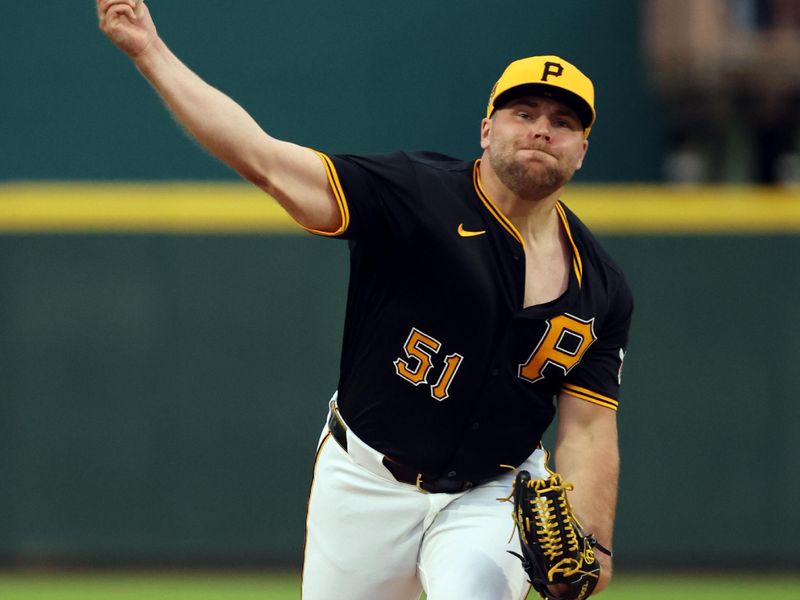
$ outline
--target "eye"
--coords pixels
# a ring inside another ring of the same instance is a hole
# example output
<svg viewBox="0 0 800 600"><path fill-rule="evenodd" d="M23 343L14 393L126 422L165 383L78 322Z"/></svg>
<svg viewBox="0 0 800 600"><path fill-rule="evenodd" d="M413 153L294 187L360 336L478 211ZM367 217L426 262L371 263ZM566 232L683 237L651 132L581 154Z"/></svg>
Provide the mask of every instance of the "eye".
<svg viewBox="0 0 800 600"><path fill-rule="evenodd" d="M580 129L580 124L574 119L570 117L555 117L553 120L553 126L560 128L564 128L572 130Z"/></svg>
<svg viewBox="0 0 800 600"><path fill-rule="evenodd" d="M529 113L525 111L520 111L516 114L520 119L527 120L531 119L531 117Z"/></svg>

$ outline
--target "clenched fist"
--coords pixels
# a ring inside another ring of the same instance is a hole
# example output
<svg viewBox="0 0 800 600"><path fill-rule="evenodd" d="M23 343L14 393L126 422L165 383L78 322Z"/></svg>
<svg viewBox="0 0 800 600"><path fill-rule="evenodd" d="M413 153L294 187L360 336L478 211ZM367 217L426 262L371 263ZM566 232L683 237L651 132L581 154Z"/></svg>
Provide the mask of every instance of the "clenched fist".
<svg viewBox="0 0 800 600"><path fill-rule="evenodd" d="M100 28L111 40L114 44L133 59L140 57L158 37L155 26L145 3L141 0L97 0L97 10Z"/></svg>

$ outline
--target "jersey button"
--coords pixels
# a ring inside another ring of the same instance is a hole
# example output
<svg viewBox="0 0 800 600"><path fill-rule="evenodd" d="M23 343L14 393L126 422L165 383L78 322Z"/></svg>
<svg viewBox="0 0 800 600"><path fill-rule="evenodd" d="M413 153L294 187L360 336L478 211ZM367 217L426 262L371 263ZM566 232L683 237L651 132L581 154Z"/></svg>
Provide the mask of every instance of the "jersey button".
<svg viewBox="0 0 800 600"><path fill-rule="evenodd" d="M452 478L456 476L457 474L457 472L455 471L451 471L447 473L447 477Z"/></svg>
<svg viewBox="0 0 800 600"><path fill-rule="evenodd" d="M477 421L472 423L471 428L474 432L475 431L479 429L479 421L478 423Z"/></svg>

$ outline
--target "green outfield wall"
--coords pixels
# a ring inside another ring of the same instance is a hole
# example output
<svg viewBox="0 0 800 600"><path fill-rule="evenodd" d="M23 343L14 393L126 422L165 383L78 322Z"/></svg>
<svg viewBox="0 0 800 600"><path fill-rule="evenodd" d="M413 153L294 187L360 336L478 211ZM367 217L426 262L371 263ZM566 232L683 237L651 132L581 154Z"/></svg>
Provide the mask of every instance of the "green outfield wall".
<svg viewBox="0 0 800 600"><path fill-rule="evenodd" d="M259 191L232 182L234 175L189 142L136 71L97 30L93 1L50 3L4 3L0 25L0 201L0 564L256 563L298 564L302 555L305 505L314 449L337 374L347 275L346 246L300 233ZM596 82L598 119L578 182L607 184L574 187L566 201L596 230L626 270L638 302L620 412L623 467L616 549L621 566L800 566L788 532L799 531L800 328L792 316L800 300L800 197L796 191L712 188L677 190L611 184L658 180L664 141L662 111L648 89L639 31L642 3L637 0L510 2L412 0L389 6L352 0L304 5L292 0L230 4L197 0L193 4L149 2L162 36L194 70L237 100L273 135L326 151L360 153L425 148L467 158L478 154L478 132L489 88L510 59L533 54L556 53L584 67Z"/></svg>
<svg viewBox="0 0 800 600"><path fill-rule="evenodd" d="M274 136L326 151L359 153L430 148L468 159L479 152L479 123L485 113L489 90L510 60L534 54L557 54L581 66L596 82L598 121L592 133L592 150L580 177L587 181L657 181L664 134L661 108L647 88L647 69L640 57L640 0L511 0L498 7L483 0L408 0L398 3L345 0L330 3L289 0L230 2L195 0L191 3L148 1L161 35L189 66L240 103ZM98 30L94 1L3 2L0 27L0 65L0 180L226 179L235 175L190 144L133 66Z"/></svg>
<svg viewBox="0 0 800 600"><path fill-rule="evenodd" d="M327 399L335 387L347 278L346 244L297 232L266 198L244 186L137 186L0 186L0 562L8 564L63 562L90 563L170 562L295 564L301 561L305 507L315 444L323 423ZM800 566L789 531L800 531L800 435L800 324L793 317L800 300L800 198L797 193L732 189L665 191L652 188L579 187L566 201L594 227L628 275L637 304L619 414L623 463L616 549L620 566Z"/></svg>

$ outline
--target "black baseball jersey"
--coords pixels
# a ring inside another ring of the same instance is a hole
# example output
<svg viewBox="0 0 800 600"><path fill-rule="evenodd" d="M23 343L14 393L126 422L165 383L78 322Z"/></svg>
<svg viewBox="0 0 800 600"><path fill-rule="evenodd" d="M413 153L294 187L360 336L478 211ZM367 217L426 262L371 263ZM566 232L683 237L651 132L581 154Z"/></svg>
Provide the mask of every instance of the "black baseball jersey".
<svg viewBox="0 0 800 600"><path fill-rule="evenodd" d="M560 201L556 207L574 255L568 288L558 300L524 308L525 249L519 233L481 189L479 161L462 161L434 153L399 153L379 156L321 156L344 218L339 231L324 234L349 239L351 266L337 402L345 421L361 439L382 453L429 476L478 481L505 471L500 465L519 465L532 453L555 415L555 396L562 391L616 411L621 369L633 305L631 294L622 273L579 219Z"/></svg>

